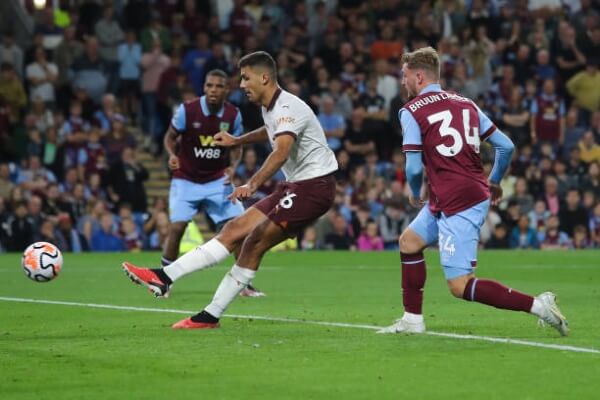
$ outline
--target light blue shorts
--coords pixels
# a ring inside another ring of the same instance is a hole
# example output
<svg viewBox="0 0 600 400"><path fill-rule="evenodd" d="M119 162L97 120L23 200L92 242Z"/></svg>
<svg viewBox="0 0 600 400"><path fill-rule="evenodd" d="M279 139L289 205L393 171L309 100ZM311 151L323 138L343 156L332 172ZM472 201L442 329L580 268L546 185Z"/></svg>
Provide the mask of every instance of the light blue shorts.
<svg viewBox="0 0 600 400"><path fill-rule="evenodd" d="M182 179L172 179L169 194L170 222L188 222L200 211L204 209L215 225L243 214L244 209L240 202L233 203L226 197L233 192L233 185L224 183L227 178L223 177L214 181L201 184L192 182Z"/></svg>
<svg viewBox="0 0 600 400"><path fill-rule="evenodd" d="M450 217L441 212L437 217L431 213L427 203L408 226L422 238L427 245L431 245L437 242L439 247L441 264L444 269L444 273L447 280L472 273L476 265L477 251L480 235L480 229L487 215L490 203L488 199Z"/></svg>

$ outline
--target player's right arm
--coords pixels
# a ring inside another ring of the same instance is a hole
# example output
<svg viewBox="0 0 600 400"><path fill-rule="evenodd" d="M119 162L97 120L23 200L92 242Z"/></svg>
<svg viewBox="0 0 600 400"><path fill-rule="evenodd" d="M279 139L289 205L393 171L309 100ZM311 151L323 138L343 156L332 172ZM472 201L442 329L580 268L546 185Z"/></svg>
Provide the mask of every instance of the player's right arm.
<svg viewBox="0 0 600 400"><path fill-rule="evenodd" d="M220 132L214 135L214 142L216 145L225 147L238 146L250 144L267 142L268 136L267 131L265 126L261 127L238 137L236 137L226 132Z"/></svg>
<svg viewBox="0 0 600 400"><path fill-rule="evenodd" d="M421 131L413 115L404 109L399 110L399 118L403 133L403 150L406 155L406 167L405 169L407 181L411 190L412 194L409 199L413 206L418 206L421 202L421 189L423 180L422 146Z"/></svg>
<svg viewBox="0 0 600 400"><path fill-rule="evenodd" d="M176 170L180 168L179 159L176 154L176 147L177 137L184 132L186 127L185 109L182 103L177 109L168 128L163 141L165 149L169 157L168 161L168 165L171 170Z"/></svg>

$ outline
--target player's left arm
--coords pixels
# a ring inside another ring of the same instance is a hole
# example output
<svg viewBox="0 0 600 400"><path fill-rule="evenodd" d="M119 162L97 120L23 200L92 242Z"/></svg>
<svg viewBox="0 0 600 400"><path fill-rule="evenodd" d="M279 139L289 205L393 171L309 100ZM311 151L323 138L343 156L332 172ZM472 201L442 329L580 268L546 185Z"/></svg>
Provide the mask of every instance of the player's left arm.
<svg viewBox="0 0 600 400"><path fill-rule="evenodd" d="M235 188L233 192L228 197L234 204L236 200L243 200L252 196L257 190L261 186L279 170L287 160L293 145L296 139L296 134L291 132L281 132L276 137L273 146L273 150L269 155L259 170L250 178L246 184Z"/></svg>
<svg viewBox="0 0 600 400"><path fill-rule="evenodd" d="M497 205L500 201L502 197L502 190L500 182L509 168L514 150L514 145L510 138L500 131L486 115L478 108L481 137L482 140L486 140L495 148L495 157L493 166L488 179L490 184L491 200L492 205Z"/></svg>

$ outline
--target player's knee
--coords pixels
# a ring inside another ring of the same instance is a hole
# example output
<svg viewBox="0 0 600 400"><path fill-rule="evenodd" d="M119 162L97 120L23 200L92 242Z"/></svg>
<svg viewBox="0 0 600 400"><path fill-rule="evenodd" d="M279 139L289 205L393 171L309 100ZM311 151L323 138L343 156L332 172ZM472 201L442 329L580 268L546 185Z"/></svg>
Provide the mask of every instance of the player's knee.
<svg viewBox="0 0 600 400"><path fill-rule="evenodd" d="M448 280L448 286L449 290L454 297L459 298L463 298L464 291L468 280L467 276L463 277L459 277L454 279Z"/></svg>
<svg viewBox="0 0 600 400"><path fill-rule="evenodd" d="M404 253L409 254L417 253L420 249L418 245L414 239L414 235L409 231L405 230L399 237L399 242L400 252Z"/></svg>

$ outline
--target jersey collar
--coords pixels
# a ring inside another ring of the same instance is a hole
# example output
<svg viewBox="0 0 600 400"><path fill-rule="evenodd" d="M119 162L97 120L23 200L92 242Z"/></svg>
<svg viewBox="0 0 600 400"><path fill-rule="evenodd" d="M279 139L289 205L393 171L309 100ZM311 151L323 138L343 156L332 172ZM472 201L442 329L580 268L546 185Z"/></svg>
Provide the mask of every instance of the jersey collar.
<svg viewBox="0 0 600 400"><path fill-rule="evenodd" d="M271 100L267 108L267 111L271 111L275 104L282 90L279 86L276 91L275 91Z"/></svg>
<svg viewBox="0 0 600 400"><path fill-rule="evenodd" d="M441 85L437 83L432 83L423 88L419 94L420 95L425 94L431 92L442 92Z"/></svg>
<svg viewBox="0 0 600 400"><path fill-rule="evenodd" d="M209 108L206 101L206 96L202 96L201 98L200 96L200 103L202 111L204 115L209 116L211 115ZM220 118L223 117L224 111L224 103L218 112L217 112L216 116Z"/></svg>

